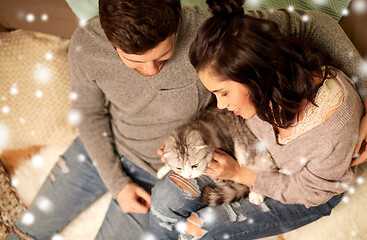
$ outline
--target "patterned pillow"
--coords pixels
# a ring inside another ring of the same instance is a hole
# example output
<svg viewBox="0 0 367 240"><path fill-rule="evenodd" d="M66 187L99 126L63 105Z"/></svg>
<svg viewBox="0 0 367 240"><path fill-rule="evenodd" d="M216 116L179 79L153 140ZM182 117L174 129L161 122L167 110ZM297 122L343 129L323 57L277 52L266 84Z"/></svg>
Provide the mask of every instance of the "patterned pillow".
<svg viewBox="0 0 367 240"><path fill-rule="evenodd" d="M68 117L71 105L69 80L67 68L67 51L69 40L50 35L20 30L10 32L0 33L0 120L0 151L4 149L18 149L36 145L54 145L71 143L77 134L76 130L68 121Z"/></svg>

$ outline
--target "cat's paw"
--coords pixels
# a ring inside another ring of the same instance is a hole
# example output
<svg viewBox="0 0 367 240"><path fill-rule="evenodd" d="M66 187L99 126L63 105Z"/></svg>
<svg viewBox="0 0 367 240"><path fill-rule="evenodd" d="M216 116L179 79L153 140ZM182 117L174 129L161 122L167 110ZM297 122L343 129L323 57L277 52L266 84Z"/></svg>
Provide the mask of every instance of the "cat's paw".
<svg viewBox="0 0 367 240"><path fill-rule="evenodd" d="M264 200L265 198L266 197L262 195L254 192L250 192L249 195L249 202L250 202L256 205L260 205Z"/></svg>
<svg viewBox="0 0 367 240"><path fill-rule="evenodd" d="M160 179L161 179L170 171L170 167L166 165L164 166L158 170L157 174L157 178Z"/></svg>

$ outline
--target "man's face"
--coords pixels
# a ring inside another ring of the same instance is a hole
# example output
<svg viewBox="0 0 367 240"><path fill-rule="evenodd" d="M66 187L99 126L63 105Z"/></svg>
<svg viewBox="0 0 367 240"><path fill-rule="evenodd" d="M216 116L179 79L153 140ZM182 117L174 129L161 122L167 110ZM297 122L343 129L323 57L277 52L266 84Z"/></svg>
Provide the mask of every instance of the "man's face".
<svg viewBox="0 0 367 240"><path fill-rule="evenodd" d="M143 54L138 55L134 54L130 54L123 52L120 48L116 48L119 56L121 60L127 67L135 69L138 73L144 76L152 76L158 73L162 68L166 60L167 60L172 56L174 52L175 40L175 34L170 35L172 36L167 37L164 41L160 43L154 48L148 51Z"/></svg>

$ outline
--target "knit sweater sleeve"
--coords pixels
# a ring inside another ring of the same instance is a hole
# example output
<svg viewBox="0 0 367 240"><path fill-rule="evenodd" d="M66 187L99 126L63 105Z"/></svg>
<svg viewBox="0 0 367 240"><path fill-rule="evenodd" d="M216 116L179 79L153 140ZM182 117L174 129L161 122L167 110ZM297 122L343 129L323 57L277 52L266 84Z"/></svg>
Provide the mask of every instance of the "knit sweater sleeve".
<svg viewBox="0 0 367 240"><path fill-rule="evenodd" d="M78 125L80 136L91 159L95 164L102 179L112 194L116 196L131 179L123 172L119 158L115 152L112 137L109 116L109 112L106 103L106 98L104 94L97 84L89 74L88 68L93 67L87 60L91 58L86 50L83 52L82 44L85 39L83 39L84 34L79 32L83 30L77 30L70 42L68 58L70 80L71 78L72 91L77 94L77 99L73 101L72 107L76 114L76 116L80 115L80 121Z"/></svg>
<svg viewBox="0 0 367 240"><path fill-rule="evenodd" d="M350 142L353 137L349 128L345 128L340 134L338 142L334 144L332 148L326 145L324 149L330 149L330 154L322 159L318 158L310 159L299 173L295 173L284 171L269 172L265 171L257 171L255 180L254 191L277 200L286 204L303 204L307 207L316 206L327 202L330 198L347 190L349 184L353 183L354 175L350 167L350 157L353 150L350 146Z"/></svg>
<svg viewBox="0 0 367 240"><path fill-rule="evenodd" d="M330 65L331 65L341 70L354 81L360 96L363 99L367 98L367 75L364 74L362 69L363 59L337 22L333 18L326 14L319 12L300 10L295 10L291 12L284 9L282 10L268 11L264 10L247 12L248 15L264 19L268 19L277 22L278 25L281 32L287 35L295 35L306 41L311 47L311 48L322 52L330 61Z"/></svg>

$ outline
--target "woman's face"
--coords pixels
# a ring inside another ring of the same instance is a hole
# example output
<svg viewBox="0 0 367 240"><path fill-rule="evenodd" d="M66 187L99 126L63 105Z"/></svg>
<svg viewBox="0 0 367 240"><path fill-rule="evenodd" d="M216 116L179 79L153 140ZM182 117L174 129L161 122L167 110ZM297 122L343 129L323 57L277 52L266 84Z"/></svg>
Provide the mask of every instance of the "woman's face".
<svg viewBox="0 0 367 240"><path fill-rule="evenodd" d="M242 84L229 79L225 79L221 78L213 73L213 71L209 70L207 68L198 72L198 76L206 88L213 93L214 93L217 99L217 107L220 109L226 109L233 112L234 114L242 116L245 119L251 119L256 113L256 111L250 100L249 90L246 86Z"/></svg>

